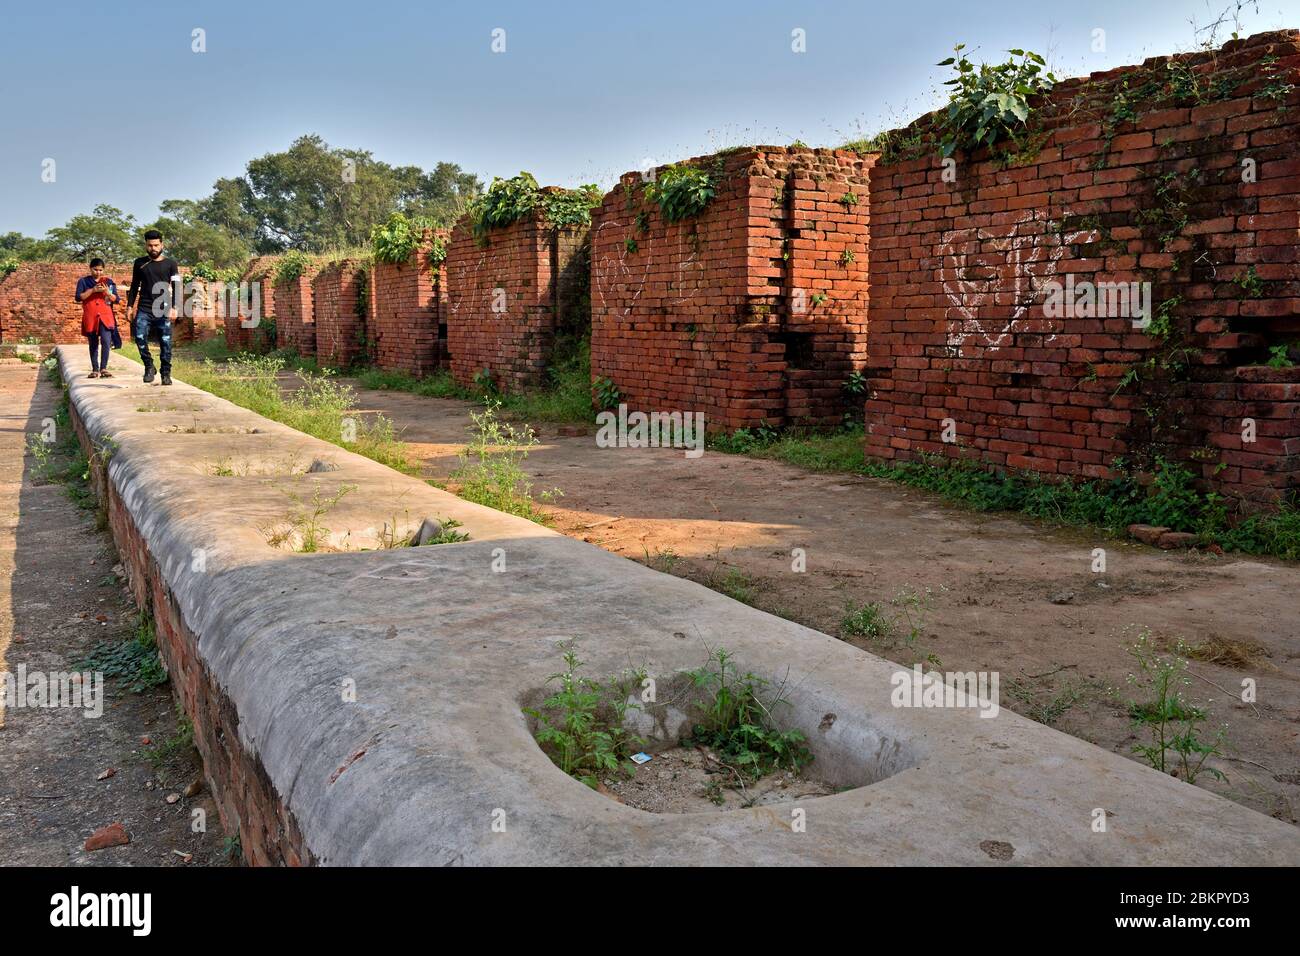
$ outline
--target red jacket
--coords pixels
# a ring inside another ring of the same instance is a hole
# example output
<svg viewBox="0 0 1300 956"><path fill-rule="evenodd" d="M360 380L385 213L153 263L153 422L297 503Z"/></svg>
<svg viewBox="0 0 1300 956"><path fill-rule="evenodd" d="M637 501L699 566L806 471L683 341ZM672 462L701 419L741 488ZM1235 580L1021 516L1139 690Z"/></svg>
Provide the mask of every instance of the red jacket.
<svg viewBox="0 0 1300 956"><path fill-rule="evenodd" d="M104 328L112 329L116 328L115 318L112 306L106 295L92 295L81 301L83 309L82 330L84 335L97 335L102 324ZM102 277L102 282L97 283L93 276L87 276L78 281L77 296L92 288L97 284L101 284L113 297L117 297L116 285L107 277Z"/></svg>

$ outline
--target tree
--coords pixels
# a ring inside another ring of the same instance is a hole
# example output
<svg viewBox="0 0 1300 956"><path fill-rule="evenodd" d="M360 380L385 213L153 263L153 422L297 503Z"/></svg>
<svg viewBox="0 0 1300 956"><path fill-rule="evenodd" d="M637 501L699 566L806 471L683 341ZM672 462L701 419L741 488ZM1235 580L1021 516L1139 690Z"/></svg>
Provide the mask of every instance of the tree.
<svg viewBox="0 0 1300 956"><path fill-rule="evenodd" d="M140 242L137 236L137 226L133 217L110 205L98 204L91 213L75 216L63 226L50 229L46 235L55 255L77 261L83 261L96 256L111 262L127 262L139 253Z"/></svg>
<svg viewBox="0 0 1300 956"><path fill-rule="evenodd" d="M439 163L431 174L416 166L394 167L374 159L370 151L329 147L319 136L309 135L297 138L287 151L267 154L248 163L245 177L217 182L212 195L198 204L205 221L223 226L263 253L292 248L316 252L365 244L373 227L384 221L394 210L450 224L482 187L478 179L451 163Z"/></svg>
<svg viewBox="0 0 1300 956"><path fill-rule="evenodd" d="M165 246L169 253L182 264L192 265L206 262L219 270L245 265L250 255L250 249L247 243L224 227L204 221L202 203L191 200L166 200L161 205L159 218L150 226L163 234Z"/></svg>
<svg viewBox="0 0 1300 956"><path fill-rule="evenodd" d="M12 231L0 237L0 260L15 261L36 261L55 257L57 253L54 244L49 241L26 236L16 231Z"/></svg>

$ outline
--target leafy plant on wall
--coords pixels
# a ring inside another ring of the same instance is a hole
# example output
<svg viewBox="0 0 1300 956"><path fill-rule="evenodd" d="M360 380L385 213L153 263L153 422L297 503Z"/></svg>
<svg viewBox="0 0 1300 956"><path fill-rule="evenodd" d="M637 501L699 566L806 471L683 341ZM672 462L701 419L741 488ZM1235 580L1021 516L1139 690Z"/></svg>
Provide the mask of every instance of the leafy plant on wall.
<svg viewBox="0 0 1300 956"><path fill-rule="evenodd" d="M646 185L646 196L658 205L666 222L676 222L701 213L715 196L717 191L713 175L707 170L685 164L676 164L659 171L655 180Z"/></svg>
<svg viewBox="0 0 1300 956"><path fill-rule="evenodd" d="M407 262L422 240L424 230L433 226L431 221L420 217L410 218L399 212L391 214L388 220L372 229L370 239L373 254L376 261L391 263L402 263Z"/></svg>
<svg viewBox="0 0 1300 956"><path fill-rule="evenodd" d="M951 87L950 99L942 120L943 134L941 146L943 156L950 156L958 149L973 149L1009 138L1018 142L1028 126L1031 98L1052 91L1057 78L1045 69L1045 58L1033 52L1015 49L1008 50L1012 57L1002 64L973 64L962 52L965 44L957 44L954 50L957 55L941 61L938 66L952 66L957 74L943 85Z"/></svg>
<svg viewBox="0 0 1300 956"><path fill-rule="evenodd" d="M311 266L312 258L307 254L299 250L291 250L282 257L276 267L275 279L276 283L284 283L291 282L301 277Z"/></svg>
<svg viewBox="0 0 1300 956"><path fill-rule="evenodd" d="M557 228L590 224L592 208L600 203L602 196L598 187L592 183L573 190L542 190L533 175L522 170L518 175L507 179L495 178L487 191L472 204L469 215L476 236L483 239L488 229L505 227L539 210L550 225Z"/></svg>

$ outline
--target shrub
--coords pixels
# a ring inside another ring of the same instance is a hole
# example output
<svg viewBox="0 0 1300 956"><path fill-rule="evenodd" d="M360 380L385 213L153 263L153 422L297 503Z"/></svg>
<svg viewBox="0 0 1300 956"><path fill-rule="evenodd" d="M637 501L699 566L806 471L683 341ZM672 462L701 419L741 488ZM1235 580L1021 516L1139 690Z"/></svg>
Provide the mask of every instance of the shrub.
<svg viewBox="0 0 1300 956"><path fill-rule="evenodd" d="M711 173L697 167L677 163L660 171L655 181L646 185L646 195L658 205L666 222L675 222L701 213L716 195L716 188Z"/></svg>
<svg viewBox="0 0 1300 956"><path fill-rule="evenodd" d="M740 674L732 655L723 648L711 653L704 667L686 673L692 685L708 694L701 719L684 742L711 748L744 778L755 780L777 769L798 770L813 759L803 734L797 730L775 730L772 712L788 703L780 693L769 693L769 682L750 673Z"/></svg>
<svg viewBox="0 0 1300 956"><path fill-rule="evenodd" d="M401 212L394 212L383 224L377 225L371 230L370 241L375 261L391 263L406 263L422 241L424 230L433 226L432 221L421 217L409 218Z"/></svg>
<svg viewBox="0 0 1300 956"><path fill-rule="evenodd" d="M561 770L595 790L601 776L619 772L630 775L632 770L627 761L634 749L640 749L644 742L626 731L622 725L628 708L638 706L628 702L629 690L640 682L641 672L629 672L607 686L577 673L584 664L571 649L564 653L565 670L548 677L548 683L559 682L559 690L545 699L540 709L524 709L539 724L534 736L541 747Z"/></svg>
<svg viewBox="0 0 1300 956"><path fill-rule="evenodd" d="M476 235L482 240L488 229L505 227L538 210L550 225L559 228L590 223L591 209L600 203L602 197L599 188L592 183L575 190L554 190L542 191L532 174L521 171L518 175L509 179L495 178L488 190L473 203L470 209L470 217Z"/></svg>
<svg viewBox="0 0 1300 956"><path fill-rule="evenodd" d="M977 69L961 52L965 44L955 46L956 56L941 61L938 66L952 66L958 75L943 84L953 88L942 122L944 133L941 143L943 156L949 156L959 148L970 149L991 145L1006 137L1019 142L1018 134L1026 128L1030 113L1029 98L1049 92L1057 81L1052 73L1043 71L1045 60L1037 53L1010 49L1011 59L1000 65L981 64Z"/></svg>

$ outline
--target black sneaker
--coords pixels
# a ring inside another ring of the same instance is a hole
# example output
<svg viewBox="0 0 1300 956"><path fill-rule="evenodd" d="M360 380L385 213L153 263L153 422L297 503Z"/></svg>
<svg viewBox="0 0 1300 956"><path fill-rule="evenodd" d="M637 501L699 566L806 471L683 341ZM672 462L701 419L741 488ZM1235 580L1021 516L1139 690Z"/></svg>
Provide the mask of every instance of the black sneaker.
<svg viewBox="0 0 1300 956"><path fill-rule="evenodd" d="M166 386L172 385L172 381L170 375L167 373L163 373L161 380L161 385Z"/></svg>
<svg viewBox="0 0 1300 956"><path fill-rule="evenodd" d="M154 380L156 373L154 367L146 367L143 378L144 384L149 384Z"/></svg>

